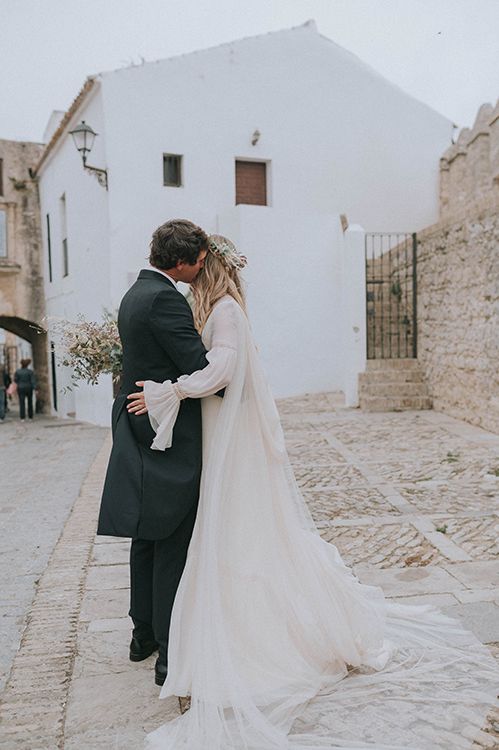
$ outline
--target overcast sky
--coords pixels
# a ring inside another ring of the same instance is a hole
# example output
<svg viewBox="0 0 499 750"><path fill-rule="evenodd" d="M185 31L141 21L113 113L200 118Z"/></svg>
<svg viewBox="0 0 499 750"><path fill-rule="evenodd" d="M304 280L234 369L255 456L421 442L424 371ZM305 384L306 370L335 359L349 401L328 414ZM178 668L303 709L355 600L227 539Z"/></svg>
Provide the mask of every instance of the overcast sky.
<svg viewBox="0 0 499 750"><path fill-rule="evenodd" d="M499 94L499 0L245 0L66 0L0 0L0 138L40 141L50 114L54 109L66 109L89 74L137 63L143 58L148 61L212 46L235 39L299 25L311 18L315 19L320 32L354 53L400 87L448 117L461 127L471 125L479 106L487 100L494 104Z"/></svg>

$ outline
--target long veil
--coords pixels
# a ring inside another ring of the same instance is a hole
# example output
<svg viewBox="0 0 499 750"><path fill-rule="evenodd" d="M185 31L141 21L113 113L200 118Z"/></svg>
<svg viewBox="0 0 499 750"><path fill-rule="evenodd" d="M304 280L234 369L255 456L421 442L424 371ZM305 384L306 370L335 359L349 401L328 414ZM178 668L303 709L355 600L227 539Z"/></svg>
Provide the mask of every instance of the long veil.
<svg viewBox="0 0 499 750"><path fill-rule="evenodd" d="M342 561L336 548L322 540L298 489L287 456L277 410L259 362L245 315L238 308L237 320L239 347L235 373L219 409L213 436L205 454L198 517L173 612L169 649L170 671L160 696L191 695L191 710L151 732L146 739L147 750L314 750L318 748L389 750L463 750L470 747L494 701L499 683L499 671L487 648L458 623L429 606L408 606L387 602L380 588L362 585Z"/></svg>

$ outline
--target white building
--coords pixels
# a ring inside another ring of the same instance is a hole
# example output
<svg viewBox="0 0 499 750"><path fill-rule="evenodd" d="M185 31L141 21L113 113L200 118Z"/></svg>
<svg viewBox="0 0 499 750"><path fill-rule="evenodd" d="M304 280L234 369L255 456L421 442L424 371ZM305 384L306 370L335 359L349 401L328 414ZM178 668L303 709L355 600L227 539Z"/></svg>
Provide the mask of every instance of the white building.
<svg viewBox="0 0 499 750"><path fill-rule="evenodd" d="M355 401L354 375L364 367L364 304L362 231L342 232L340 213L368 231L416 231L438 219L438 158L451 142L453 123L390 83L358 58L317 32L313 21L301 27L242 40L190 54L91 76L62 120L52 117L48 133L50 139L38 168L46 258L47 315L73 319L78 312L97 320L103 308L114 309L144 263L152 230L171 217L188 217L210 232L226 233L250 259L246 275L253 329L276 396L339 389L350 390ZM107 424L112 396L110 380L103 377L101 385L59 394L58 413ZM108 170L109 190L105 190L82 166L69 132L84 119L98 134L88 163ZM64 374L60 372L59 391L64 385Z"/></svg>

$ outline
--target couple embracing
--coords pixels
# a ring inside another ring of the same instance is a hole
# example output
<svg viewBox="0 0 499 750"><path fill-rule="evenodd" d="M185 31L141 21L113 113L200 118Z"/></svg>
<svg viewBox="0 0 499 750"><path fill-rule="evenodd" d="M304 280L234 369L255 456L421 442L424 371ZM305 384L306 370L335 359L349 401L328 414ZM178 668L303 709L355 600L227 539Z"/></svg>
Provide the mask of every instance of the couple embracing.
<svg viewBox="0 0 499 750"><path fill-rule="evenodd" d="M343 562L336 548L321 539L298 489L288 459L278 414L252 339L240 273L246 262L229 239L206 233L187 220L173 220L157 228L151 241L150 263L121 301L118 322L123 348L123 381L113 407L113 447L103 494L98 533L131 537L130 572L132 633L130 660L139 661L158 651L154 676L162 696L191 696L191 710L146 735L148 750L310 750L317 748L435 749L470 747L492 701L498 674L488 650L458 623L430 607L387 603L380 588L361 584ZM191 283L192 308L177 288L178 282Z"/></svg>

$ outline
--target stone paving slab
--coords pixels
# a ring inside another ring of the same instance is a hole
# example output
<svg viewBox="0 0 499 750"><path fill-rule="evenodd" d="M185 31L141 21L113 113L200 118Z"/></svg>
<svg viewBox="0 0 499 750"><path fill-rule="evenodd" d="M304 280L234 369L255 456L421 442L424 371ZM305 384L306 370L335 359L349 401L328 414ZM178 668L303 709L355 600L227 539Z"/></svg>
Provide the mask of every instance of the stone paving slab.
<svg viewBox="0 0 499 750"><path fill-rule="evenodd" d="M123 631L130 632L130 620L126 617L122 617L120 618L102 618L93 620L89 623L88 628L89 632L100 632Z"/></svg>
<svg viewBox="0 0 499 750"><path fill-rule="evenodd" d="M468 590L456 592L455 596L461 603L467 603L481 601L493 601L497 604L499 604L499 588L490 588L488 589L476 589L472 591Z"/></svg>
<svg viewBox="0 0 499 750"><path fill-rule="evenodd" d="M178 699L158 700L159 690L151 679L151 670L154 660L150 658L147 664L143 663L125 671L81 676L73 681L70 688L65 728L65 741L83 734L113 728L121 733L131 729L142 729L142 739L145 731L149 731L159 724L171 718L179 713ZM134 700L139 695L139 706Z"/></svg>
<svg viewBox="0 0 499 750"><path fill-rule="evenodd" d="M129 565L130 547L130 543L127 539L114 544L103 544L95 545L92 555L91 561L91 565L125 564Z"/></svg>
<svg viewBox="0 0 499 750"><path fill-rule="evenodd" d="M92 465L89 476L82 484L62 533L53 549L48 565L39 580L36 595L30 609L18 652L13 661L6 686L1 696L0 715L3 737L2 746L8 748L42 748L46 750L64 747L65 713L69 685L71 681L77 644L78 618L87 570L92 550L99 495L97 488L102 485L94 480L97 475L102 481L110 444L105 444L98 453Z"/></svg>
<svg viewBox="0 0 499 750"><path fill-rule="evenodd" d="M499 588L499 563L492 541L492 524L499 509L499 485L493 472L499 464L499 437L434 412L370 414L342 408L338 394L324 394L279 402L291 460L323 537L336 544L361 581L381 586L396 601L418 604L430 603L463 620L498 656ZM42 700L43 711L31 705L35 697L19 680L10 692L7 714L16 719L7 723L8 748L36 750L36 741L42 749L93 750L116 748L134 750L142 746L144 734L180 712L177 700L158 701L159 689L153 683L154 655L138 665L127 660L130 625L128 617L128 541L107 537L93 537L98 498L106 461L95 464L87 479L87 492L93 492L93 501L85 500L89 515L81 519L80 540L72 530L66 541L89 546L86 560L81 569L86 575L85 586L74 588L70 568L44 571L51 588L59 580L62 598L74 595L71 635L54 655L50 667L54 676ZM499 713L491 714L476 742L475 748L499 748ZM35 641L26 639L15 659L18 673L38 659ZM26 744L30 726L32 744ZM47 745L51 732L55 742Z"/></svg>
<svg viewBox="0 0 499 750"><path fill-rule="evenodd" d="M391 597L395 603L399 603L415 605L432 605L438 608L452 607L459 603L457 597L459 592L455 592L452 594L448 593L440 594L429 594L395 597Z"/></svg>
<svg viewBox="0 0 499 750"><path fill-rule="evenodd" d="M107 590L87 590L83 599L80 615L80 622L86 622L101 618L117 618L121 616L126 612L129 605L129 593L128 588L124 587L111 591Z"/></svg>
<svg viewBox="0 0 499 750"><path fill-rule="evenodd" d="M456 605L442 607L442 611L450 616L461 620L466 627L474 633L483 643L490 643L499 641L499 611L495 601L479 601L477 602L456 604Z"/></svg>
<svg viewBox="0 0 499 750"><path fill-rule="evenodd" d="M73 680L82 676L92 676L118 672L129 671L128 664L128 637L117 637L117 629L115 625L110 631L91 631L81 630L78 636L78 644L73 673ZM127 624L127 632L129 629L129 623L128 618L122 618Z"/></svg>
<svg viewBox="0 0 499 750"><path fill-rule="evenodd" d="M477 561L461 563L447 563L444 568L454 577L463 583L466 587L471 589L478 588L497 588L499 585L499 560L493 561Z"/></svg>
<svg viewBox="0 0 499 750"><path fill-rule="evenodd" d="M421 568L417 567L400 569L377 569L373 567L364 565L354 565L354 571L361 581L366 584L380 586L387 597L396 597L412 595L453 593L464 588L464 584L459 581L445 570L438 567L430 566Z"/></svg>
<svg viewBox="0 0 499 750"><path fill-rule="evenodd" d="M88 590L97 590L106 589L114 590L120 588L129 588L129 568L128 564L118 564L114 565L96 565L89 567L86 584Z"/></svg>

